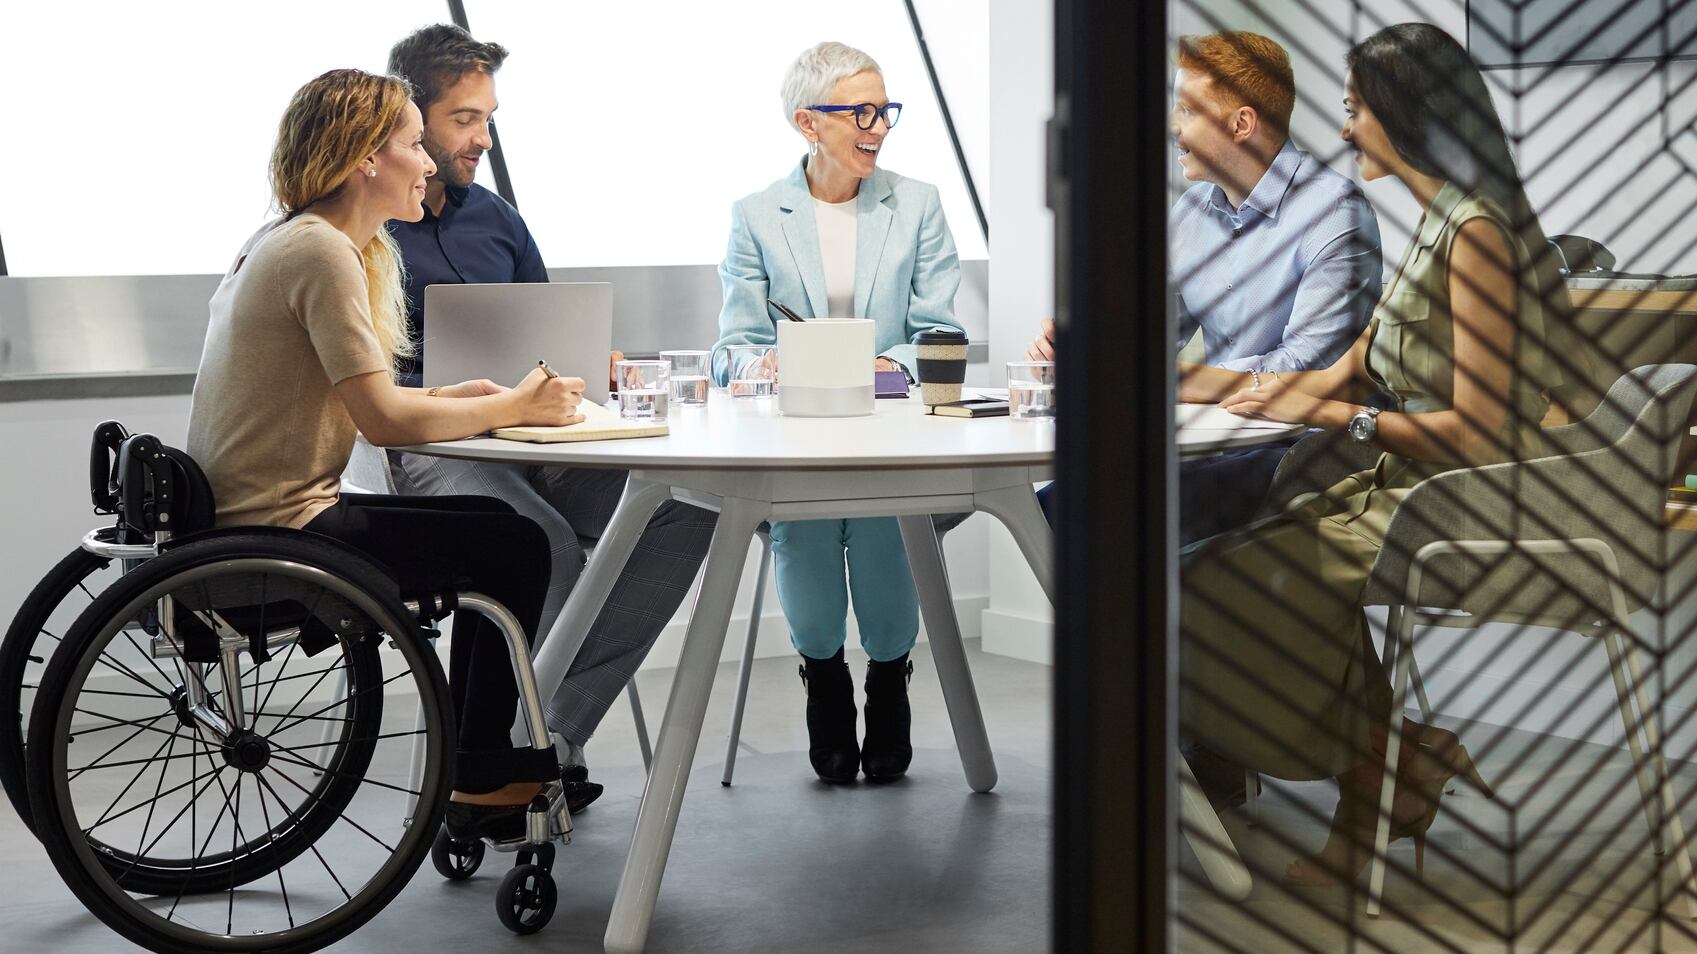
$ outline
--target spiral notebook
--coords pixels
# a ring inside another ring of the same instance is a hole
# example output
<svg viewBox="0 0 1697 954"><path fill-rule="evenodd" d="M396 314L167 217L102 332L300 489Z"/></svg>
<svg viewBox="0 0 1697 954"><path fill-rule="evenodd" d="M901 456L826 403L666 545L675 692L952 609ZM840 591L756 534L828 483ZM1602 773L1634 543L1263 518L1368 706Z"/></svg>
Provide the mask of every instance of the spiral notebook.
<svg viewBox="0 0 1697 954"><path fill-rule="evenodd" d="M499 428L491 432L494 438L535 443L555 443L639 438L666 436L669 432L666 422L627 420L620 417L618 413L594 402L587 401L579 406L579 412L586 418L581 423L564 426L526 426Z"/></svg>

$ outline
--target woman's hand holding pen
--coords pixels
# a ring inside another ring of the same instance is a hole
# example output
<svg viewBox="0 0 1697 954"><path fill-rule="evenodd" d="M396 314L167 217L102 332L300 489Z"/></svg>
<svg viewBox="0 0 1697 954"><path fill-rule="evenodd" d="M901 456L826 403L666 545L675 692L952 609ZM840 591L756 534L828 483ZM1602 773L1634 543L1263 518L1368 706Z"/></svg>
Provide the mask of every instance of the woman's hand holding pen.
<svg viewBox="0 0 1697 954"><path fill-rule="evenodd" d="M520 424L536 426L563 426L578 423L585 419L578 411L586 384L581 378L559 376L542 363L527 376L510 392L515 402Z"/></svg>

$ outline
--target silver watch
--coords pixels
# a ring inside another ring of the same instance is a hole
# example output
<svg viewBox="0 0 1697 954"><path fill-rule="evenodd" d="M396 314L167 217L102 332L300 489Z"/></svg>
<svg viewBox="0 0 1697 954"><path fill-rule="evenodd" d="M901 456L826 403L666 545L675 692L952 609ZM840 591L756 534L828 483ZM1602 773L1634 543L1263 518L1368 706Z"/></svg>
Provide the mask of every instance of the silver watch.
<svg viewBox="0 0 1697 954"><path fill-rule="evenodd" d="M1350 420L1347 427L1347 431L1350 437L1356 441L1364 444L1373 442L1377 434L1377 417L1380 412L1380 408L1368 407L1362 407Z"/></svg>

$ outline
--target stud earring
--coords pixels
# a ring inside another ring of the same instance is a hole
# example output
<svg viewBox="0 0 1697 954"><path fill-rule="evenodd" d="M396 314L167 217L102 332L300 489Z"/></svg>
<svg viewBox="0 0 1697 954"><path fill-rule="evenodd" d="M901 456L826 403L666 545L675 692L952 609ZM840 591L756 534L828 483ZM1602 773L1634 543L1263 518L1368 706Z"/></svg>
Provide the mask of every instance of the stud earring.
<svg viewBox="0 0 1697 954"><path fill-rule="evenodd" d="M376 171L374 167L366 169L366 175L369 177L374 177L377 175Z"/></svg>

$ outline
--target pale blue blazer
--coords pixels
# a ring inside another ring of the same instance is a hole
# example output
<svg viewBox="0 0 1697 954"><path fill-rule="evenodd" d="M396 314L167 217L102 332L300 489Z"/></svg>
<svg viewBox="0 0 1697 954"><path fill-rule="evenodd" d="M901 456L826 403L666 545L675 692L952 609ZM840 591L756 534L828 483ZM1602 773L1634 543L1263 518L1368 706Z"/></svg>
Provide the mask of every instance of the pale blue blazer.
<svg viewBox="0 0 1697 954"><path fill-rule="evenodd" d="M862 184L858 196L857 243L853 316L828 316L825 281L812 196L807 188L804 160L786 177L734 204L727 255L718 270L723 290L718 340L713 351L714 378L723 386L727 375L725 347L736 344L774 344L775 330L766 298L783 303L803 317L857 317L874 319L877 354L897 361L912 372L916 369L915 336L930 330L962 330L954 315L954 302L961 278L957 251L934 186L881 169Z"/></svg>

